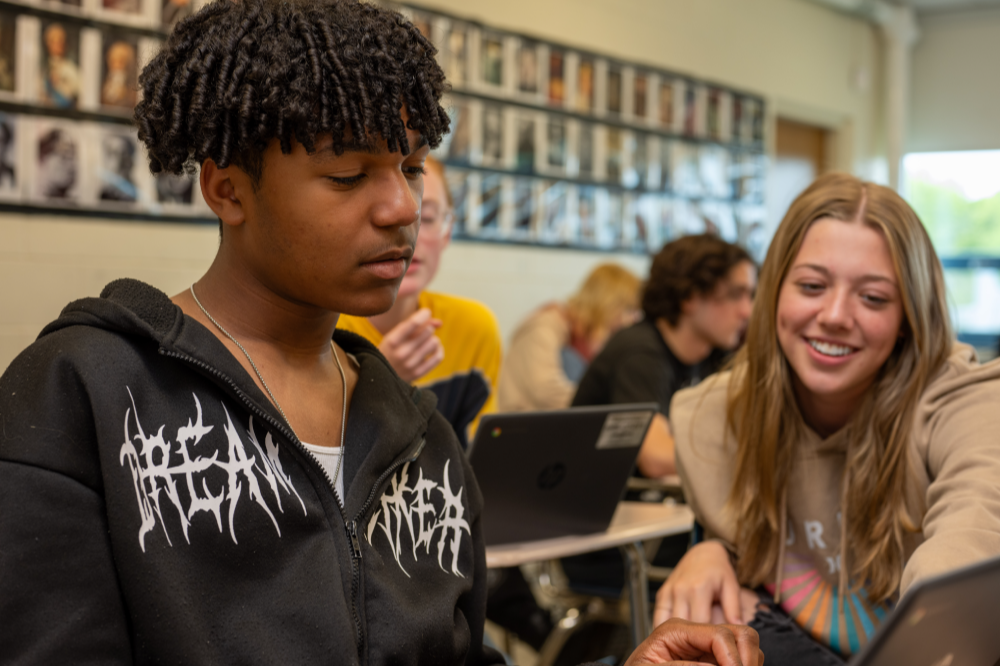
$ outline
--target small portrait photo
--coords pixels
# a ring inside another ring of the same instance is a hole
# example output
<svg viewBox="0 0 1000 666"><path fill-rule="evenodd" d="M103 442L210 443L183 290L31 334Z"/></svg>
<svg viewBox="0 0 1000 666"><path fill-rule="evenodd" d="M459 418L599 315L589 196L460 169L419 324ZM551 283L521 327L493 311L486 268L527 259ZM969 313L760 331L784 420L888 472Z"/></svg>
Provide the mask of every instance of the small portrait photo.
<svg viewBox="0 0 1000 666"><path fill-rule="evenodd" d="M634 135L633 144L631 152L632 158L623 178L623 183L626 188L633 189L646 186L647 177L649 171L648 148L648 143L649 137L644 134Z"/></svg>
<svg viewBox="0 0 1000 666"><path fill-rule="evenodd" d="M517 173L532 174L535 169L535 156L536 152L535 139L536 124L534 116L526 115L517 118L517 137L515 167Z"/></svg>
<svg viewBox="0 0 1000 666"><path fill-rule="evenodd" d="M661 219L662 211L661 202L664 197L654 194L647 194L638 198L635 204L636 229L638 237L642 238L646 250L654 252L660 248L664 242L662 234Z"/></svg>
<svg viewBox="0 0 1000 666"><path fill-rule="evenodd" d="M80 145L79 137L71 133L69 126L40 123L38 129L35 174L35 192L38 197L49 200L74 201L78 198Z"/></svg>
<svg viewBox="0 0 1000 666"><path fill-rule="evenodd" d="M708 93L706 123L708 139L719 140L721 136L721 119L720 115L721 93L718 89L710 89Z"/></svg>
<svg viewBox="0 0 1000 666"><path fill-rule="evenodd" d="M482 149L483 153L483 164L489 166L496 166L502 164L503 154L503 114L502 107L498 105L485 105L483 109L482 121L483 127Z"/></svg>
<svg viewBox="0 0 1000 666"><path fill-rule="evenodd" d="M100 146L100 159L98 200L132 203L137 201L138 195L134 172L136 167L137 146L135 137L120 131L109 130L101 132L99 136Z"/></svg>
<svg viewBox="0 0 1000 666"><path fill-rule="evenodd" d="M699 150L697 145L683 142L675 142L671 144L672 162L671 166L672 190L682 195L697 197L704 195L704 190L700 175Z"/></svg>
<svg viewBox="0 0 1000 666"><path fill-rule="evenodd" d="M432 21L430 15L415 11L412 12L411 21L426 39L433 42Z"/></svg>
<svg viewBox="0 0 1000 666"><path fill-rule="evenodd" d="M692 85L685 86L684 107L684 120L683 131L686 136L694 136L697 128L697 100L695 87Z"/></svg>
<svg viewBox="0 0 1000 666"><path fill-rule="evenodd" d="M762 102L758 101L754 101L752 105L752 138L754 142L762 142L764 139L764 108Z"/></svg>
<svg viewBox="0 0 1000 666"><path fill-rule="evenodd" d="M452 26L447 39L447 53L445 70L447 80L455 87L463 87L467 81L467 44L468 38L467 31L464 25L459 24Z"/></svg>
<svg viewBox="0 0 1000 666"><path fill-rule="evenodd" d="M565 57L562 51L551 50L549 60L549 75L548 98L549 103L553 105L563 105L565 98L565 81L564 77L565 69Z"/></svg>
<svg viewBox="0 0 1000 666"><path fill-rule="evenodd" d="M105 10L123 13L138 14L142 12L142 4L140 0L102 0L102 5Z"/></svg>
<svg viewBox="0 0 1000 666"><path fill-rule="evenodd" d="M18 152L18 138L17 133L18 129L17 116L5 113L0 113L0 197L7 199L17 196L19 192L19 166L17 158Z"/></svg>
<svg viewBox="0 0 1000 666"><path fill-rule="evenodd" d="M671 156L672 146L672 140L664 138L660 140L659 162L660 166L659 171L659 182L655 184L651 184L651 189L658 189L668 192L672 190L672 160Z"/></svg>
<svg viewBox="0 0 1000 666"><path fill-rule="evenodd" d="M558 117L548 117L546 136L547 142L547 164L550 170L562 170L566 168L567 148L567 129L565 120Z"/></svg>
<svg viewBox="0 0 1000 666"><path fill-rule="evenodd" d="M16 87L16 59L17 55L16 46L16 14L8 11L0 11L0 91L14 92Z"/></svg>
<svg viewBox="0 0 1000 666"><path fill-rule="evenodd" d="M41 79L40 94L42 102L59 108L76 108L79 99L81 82L80 65L80 33L78 27L56 21L43 21L41 28L42 43L41 56Z"/></svg>
<svg viewBox="0 0 1000 666"><path fill-rule="evenodd" d="M596 211L597 188L593 186L578 187L578 234L576 241L580 244L586 246L592 246L596 245L597 232Z"/></svg>
<svg viewBox="0 0 1000 666"><path fill-rule="evenodd" d="M594 106L594 83L595 79L594 66L594 61L588 58L584 58L579 61L578 70L575 108L579 111L588 113L592 111Z"/></svg>
<svg viewBox="0 0 1000 666"><path fill-rule="evenodd" d="M434 150L435 157L442 161L446 161L450 164L469 164L470 156L471 133L470 126L471 122L469 105L460 101L453 101L452 105L447 108L451 123L450 122L451 131L442 137L441 143L438 148Z"/></svg>
<svg viewBox="0 0 1000 666"><path fill-rule="evenodd" d="M535 208L535 204L532 180L525 178L517 178L514 185L514 212L513 235L519 238L529 238L532 234Z"/></svg>
<svg viewBox="0 0 1000 666"><path fill-rule="evenodd" d="M137 59L138 45L136 37L105 33L102 40L102 81L100 93L100 101L103 106L130 111L134 108L137 99L138 77Z"/></svg>
<svg viewBox="0 0 1000 666"><path fill-rule="evenodd" d="M193 14L193 0L162 0L161 11L161 23L165 30L170 31L182 20Z"/></svg>
<svg viewBox="0 0 1000 666"><path fill-rule="evenodd" d="M503 41L502 37L496 35L484 34L482 41L482 72L483 82L491 85L500 86L503 84Z"/></svg>
<svg viewBox="0 0 1000 666"><path fill-rule="evenodd" d="M674 99L673 95L674 91L674 87L672 81L661 81L659 88L658 107L660 125L664 127L671 128L674 122Z"/></svg>
<svg viewBox="0 0 1000 666"><path fill-rule="evenodd" d="M538 239L543 242L554 244L568 244L571 240L568 205L569 184L564 181L543 181L541 196L541 216L539 222Z"/></svg>
<svg viewBox="0 0 1000 666"><path fill-rule="evenodd" d="M731 118L732 124L732 135L733 141L740 143L748 141L744 132L744 105L743 98L739 96L734 96L732 103L732 114Z"/></svg>
<svg viewBox="0 0 1000 666"><path fill-rule="evenodd" d="M650 222L641 200L634 197L626 197L623 207L622 246L634 252L648 252L650 247Z"/></svg>
<svg viewBox="0 0 1000 666"><path fill-rule="evenodd" d="M479 217L479 232L484 235L495 236L499 234L499 223L502 198L502 176L498 174L486 174L482 175Z"/></svg>
<svg viewBox="0 0 1000 666"><path fill-rule="evenodd" d="M606 177L608 182L615 183L622 183L624 152L624 141L623 132L616 128L608 127L606 134Z"/></svg>
<svg viewBox="0 0 1000 666"><path fill-rule="evenodd" d="M593 178L594 172L594 129L593 125L586 123L581 123L579 128L578 147L579 177L583 179Z"/></svg>
<svg viewBox="0 0 1000 666"><path fill-rule="evenodd" d="M598 246L604 249L615 249L621 246L622 239L623 207L623 198L620 192L612 190L607 192L606 197L607 204L606 213L598 227Z"/></svg>
<svg viewBox="0 0 1000 666"><path fill-rule="evenodd" d="M647 75L643 73L636 73L634 80L633 99L633 113L636 118L643 119L647 117L648 81Z"/></svg>
<svg viewBox="0 0 1000 666"><path fill-rule="evenodd" d="M176 174L161 172L154 177L157 203L188 206L192 204L194 190L197 181L195 174Z"/></svg>
<svg viewBox="0 0 1000 666"><path fill-rule="evenodd" d="M607 111L611 114L620 114L622 110L622 72L620 67L611 64L608 69L607 78Z"/></svg>
<svg viewBox="0 0 1000 666"><path fill-rule="evenodd" d="M537 93L539 88L538 83L539 74L538 59L538 44L526 41L521 43L517 53L518 90L525 93Z"/></svg>
<svg viewBox="0 0 1000 666"><path fill-rule="evenodd" d="M448 191L452 194L454 219L453 226L453 236L459 236L465 233L468 212L469 190L470 192L468 173L464 169L456 168L448 168L446 172L446 183Z"/></svg>
<svg viewBox="0 0 1000 666"><path fill-rule="evenodd" d="M698 158L700 179L703 185L705 193L709 196L721 198L730 198L732 194L730 156L729 150L717 145L706 144L701 147Z"/></svg>

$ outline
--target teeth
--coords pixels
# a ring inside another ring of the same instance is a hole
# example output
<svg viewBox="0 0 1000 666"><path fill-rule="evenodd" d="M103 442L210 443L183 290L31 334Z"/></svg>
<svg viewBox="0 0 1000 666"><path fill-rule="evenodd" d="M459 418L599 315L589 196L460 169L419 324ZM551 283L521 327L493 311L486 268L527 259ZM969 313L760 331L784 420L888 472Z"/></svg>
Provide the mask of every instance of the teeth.
<svg viewBox="0 0 1000 666"><path fill-rule="evenodd" d="M816 350L822 354L835 357L844 356L852 352L852 348L814 340L808 340L809 344Z"/></svg>

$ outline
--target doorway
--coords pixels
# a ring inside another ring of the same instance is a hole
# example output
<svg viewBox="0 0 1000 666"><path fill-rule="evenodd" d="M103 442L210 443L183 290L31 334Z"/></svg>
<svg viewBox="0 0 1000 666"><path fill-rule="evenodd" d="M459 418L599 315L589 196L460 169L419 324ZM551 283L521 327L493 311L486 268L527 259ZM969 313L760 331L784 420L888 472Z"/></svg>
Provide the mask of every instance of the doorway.
<svg viewBox="0 0 1000 666"><path fill-rule="evenodd" d="M768 181L768 219L772 232L777 227L793 200L820 175L829 170L831 160L829 147L832 133L826 128L794 121L779 117L776 123L775 157Z"/></svg>

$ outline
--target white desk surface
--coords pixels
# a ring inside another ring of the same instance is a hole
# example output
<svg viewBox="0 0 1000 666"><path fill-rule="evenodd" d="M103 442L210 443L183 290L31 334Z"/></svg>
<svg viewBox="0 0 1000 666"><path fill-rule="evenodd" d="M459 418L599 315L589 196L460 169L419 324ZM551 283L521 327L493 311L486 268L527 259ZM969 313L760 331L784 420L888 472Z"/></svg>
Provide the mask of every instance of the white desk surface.
<svg viewBox="0 0 1000 666"><path fill-rule="evenodd" d="M529 562L547 560L570 556L645 540L683 533L691 530L693 525L693 514L687 506L637 502L620 502L608 529L604 532L586 535L572 535L550 539L490 546L486 550L487 568L493 568L517 566Z"/></svg>

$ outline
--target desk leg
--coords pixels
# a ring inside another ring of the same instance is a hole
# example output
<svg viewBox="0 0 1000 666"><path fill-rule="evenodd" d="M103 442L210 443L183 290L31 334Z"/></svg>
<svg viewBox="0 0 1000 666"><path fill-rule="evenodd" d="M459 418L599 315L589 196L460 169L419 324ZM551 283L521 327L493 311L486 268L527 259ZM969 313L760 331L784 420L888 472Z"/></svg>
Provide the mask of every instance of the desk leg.
<svg viewBox="0 0 1000 666"><path fill-rule="evenodd" d="M645 640L650 633L650 622L648 595L648 582L647 565L642 542L636 542L620 546L625 566L625 573L628 583L633 649Z"/></svg>

